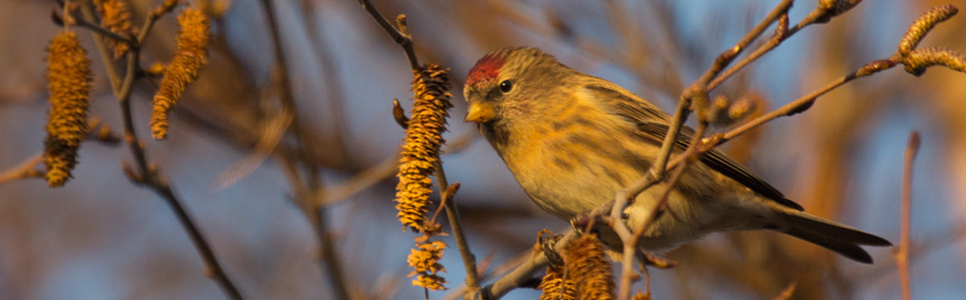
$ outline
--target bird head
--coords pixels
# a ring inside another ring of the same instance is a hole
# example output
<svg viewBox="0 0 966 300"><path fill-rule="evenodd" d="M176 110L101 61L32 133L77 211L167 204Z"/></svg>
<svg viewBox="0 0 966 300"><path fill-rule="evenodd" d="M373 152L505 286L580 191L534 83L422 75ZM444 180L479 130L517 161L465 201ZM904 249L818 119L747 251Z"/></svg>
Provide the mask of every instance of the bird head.
<svg viewBox="0 0 966 300"><path fill-rule="evenodd" d="M469 72L464 88L464 95L469 105L465 121L477 123L488 138L514 123L534 121L544 116L552 115L555 108L561 107L560 95L567 95L563 90L569 77L577 72L558 62L555 58L535 48L525 47L511 47L489 53L482 57Z"/></svg>

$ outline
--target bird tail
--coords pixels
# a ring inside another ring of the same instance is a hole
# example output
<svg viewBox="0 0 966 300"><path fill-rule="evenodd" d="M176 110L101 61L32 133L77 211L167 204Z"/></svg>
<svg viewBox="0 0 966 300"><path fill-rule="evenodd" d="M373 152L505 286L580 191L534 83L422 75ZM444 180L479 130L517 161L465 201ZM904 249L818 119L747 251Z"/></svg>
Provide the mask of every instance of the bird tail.
<svg viewBox="0 0 966 300"><path fill-rule="evenodd" d="M872 234L798 211L783 210L777 212L783 217L775 230L779 231L826 248L853 260L868 264L873 262L871 256L859 245L878 246L893 246L889 241Z"/></svg>

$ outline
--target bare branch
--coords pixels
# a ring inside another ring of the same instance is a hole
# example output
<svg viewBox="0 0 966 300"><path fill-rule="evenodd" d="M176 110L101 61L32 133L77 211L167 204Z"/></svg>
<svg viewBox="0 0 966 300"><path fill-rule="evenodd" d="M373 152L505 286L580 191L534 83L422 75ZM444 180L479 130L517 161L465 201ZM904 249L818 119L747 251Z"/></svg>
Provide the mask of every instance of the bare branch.
<svg viewBox="0 0 966 300"><path fill-rule="evenodd" d="M725 51L718 56L712 65L701 77L697 82L703 85L707 85L716 76L738 55L751 43L755 40L773 23L787 13L793 2L792 0L783 0L760 22L751 30L733 47Z"/></svg>
<svg viewBox="0 0 966 300"><path fill-rule="evenodd" d="M412 40L406 25L405 15L401 15L397 16L398 28L393 26L375 7L370 0L359 0L362 6L391 37L393 41L402 47L405 52L410 64L412 70L416 70L420 67L414 50Z"/></svg>
<svg viewBox="0 0 966 300"><path fill-rule="evenodd" d="M901 291L903 300L907 300L911 299L911 289L909 273L910 239L911 215L912 179L913 166L921 143L920 135L916 130L910 133L905 153L903 178L900 220L900 244L895 254L896 263L899 271Z"/></svg>
<svg viewBox="0 0 966 300"><path fill-rule="evenodd" d="M12 181L27 178L42 178L44 173L42 170L38 170L37 167L42 164L44 160L43 153L39 153L32 156L16 166L2 172L0 172L0 184L6 183Z"/></svg>
<svg viewBox="0 0 966 300"><path fill-rule="evenodd" d="M343 273L343 268L326 221L323 217L325 213L324 199L320 198L324 195L322 180L320 174L321 168L306 148L310 141L302 128L289 76L288 62L284 51L278 17L272 2L268 0L260 1L266 16L272 39L274 68L272 74L273 84L280 92L279 98L284 111L291 113L291 120L284 125L294 134L299 142L297 153L298 158L306 165L308 176L306 180L307 184L303 184L293 157L283 157L283 163L288 166L289 182L294 186L300 207L312 226L320 247L319 258L320 267L331 276L334 296L338 299L349 299L350 293L348 284ZM269 140L273 149L279 143L267 135L262 140ZM273 152L266 147L262 153L268 153Z"/></svg>
<svg viewBox="0 0 966 300"><path fill-rule="evenodd" d="M169 185L163 180L157 167L149 164L143 144L137 137L130 105L130 96L134 81L138 75L137 71L141 49L137 46L133 47L127 55L126 72L123 79L119 77L106 46L102 35L97 31L92 31L92 35L105 67L109 74L111 86L120 106L124 128L124 140L128 145L138 167L138 172L130 168L125 168L125 172L138 184L149 188L162 197L175 213L177 218L187 232L193 244L206 263L205 274L216 281L230 299L242 299L241 293L228 277L222 268L210 245L203 235L185 206L175 194ZM82 15L88 19L93 19L94 13L90 3L81 6ZM145 23L145 28L149 29L157 18L148 18ZM167 9L158 13L158 17L165 12L171 11ZM166 3L161 7L166 7L170 3Z"/></svg>
<svg viewBox="0 0 966 300"><path fill-rule="evenodd" d="M543 252L533 252L528 260L521 264L515 269L492 284L486 286L475 293L471 293L464 296L464 299L479 300L487 299L488 300L500 299L504 295L532 278L534 274L549 263L548 259ZM573 231L569 231L563 237L558 240L554 246L554 251L561 251L569 241L577 237L577 234Z"/></svg>

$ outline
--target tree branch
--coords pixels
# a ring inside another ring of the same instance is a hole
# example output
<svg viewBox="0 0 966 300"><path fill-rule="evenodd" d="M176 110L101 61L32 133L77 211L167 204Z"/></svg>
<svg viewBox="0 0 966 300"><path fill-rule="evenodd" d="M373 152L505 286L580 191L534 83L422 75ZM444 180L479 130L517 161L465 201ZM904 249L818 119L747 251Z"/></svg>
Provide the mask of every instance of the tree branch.
<svg viewBox="0 0 966 300"><path fill-rule="evenodd" d="M43 153L41 152L30 157L18 165L0 173L0 184L20 179L36 177L43 177L44 172L42 170L38 170L37 167L43 163L44 159Z"/></svg>
<svg viewBox="0 0 966 300"><path fill-rule="evenodd" d="M492 284L486 286L474 293L465 294L463 299L478 300L490 300L499 299L504 295L532 278L534 274L550 262L543 252L533 252L528 260L506 275L502 277ZM569 241L577 237L577 234L571 230L558 240L554 246L554 251L562 251Z"/></svg>
<svg viewBox="0 0 966 300"><path fill-rule="evenodd" d="M285 55L277 15L271 1L267 0L260 1L265 13L272 38L274 67L272 75L273 83L280 91L279 97L284 110L292 112L292 119L289 128L294 134L300 143L296 153L308 168L308 188L302 181L294 161L292 157L284 157L285 163L290 165L290 174L289 179L294 186L300 187L295 191L302 210L311 224L319 243L319 261L323 270L330 275L332 282L332 287L335 299L349 299L350 295L348 284L345 279L342 265L324 216L326 211L321 198L324 194L323 186L320 175L321 169L307 149L308 139L301 128L301 124L294 95L289 77L288 63Z"/></svg>
<svg viewBox="0 0 966 300"><path fill-rule="evenodd" d="M101 33L97 31L91 31L105 68L111 78L112 89L118 101L122 115L124 134L124 140L128 145L137 166L138 172L125 167L125 172L133 182L142 186L146 186L162 197L175 213L177 218L187 232L193 244L203 259L206 265L205 275L215 280L230 299L243 299L239 291L225 273L217 259L212 249L184 205L177 197L169 185L163 180L157 167L149 165L144 146L137 136L133 121L133 115L131 111L130 99L133 83L136 78L140 51L140 43L133 45L127 55L126 72L122 80L115 69ZM81 6L82 13L86 19L93 19L94 13L90 3ZM145 22L145 27L149 28L156 19L150 18Z"/></svg>
<svg viewBox="0 0 966 300"><path fill-rule="evenodd" d="M412 40L408 30L405 15L401 15L397 16L397 22L398 28L391 24L375 7L370 0L361 0L359 1L362 6L390 36L396 44L400 45L404 50L412 70L417 70L420 66L414 50Z"/></svg>
<svg viewBox="0 0 966 300"><path fill-rule="evenodd" d="M912 180L913 167L921 142L919 133L916 130L910 133L905 153L901 203L900 224L900 242L899 246L896 250L895 257L899 273L901 291L903 300L907 300L911 299L911 288L909 270L910 243Z"/></svg>
<svg viewBox="0 0 966 300"><path fill-rule="evenodd" d="M440 192L442 203L445 207L448 219L467 274L465 279L467 287L467 294L477 293L480 289L479 281L475 258L468 244L461 226L456 205L441 162L438 158L435 166L437 185ZM413 47L412 39L409 34L405 16L400 14L397 18L398 28L393 26L372 4L370 0L360 0L361 5L405 52L409 61L411 69L415 72L420 69Z"/></svg>

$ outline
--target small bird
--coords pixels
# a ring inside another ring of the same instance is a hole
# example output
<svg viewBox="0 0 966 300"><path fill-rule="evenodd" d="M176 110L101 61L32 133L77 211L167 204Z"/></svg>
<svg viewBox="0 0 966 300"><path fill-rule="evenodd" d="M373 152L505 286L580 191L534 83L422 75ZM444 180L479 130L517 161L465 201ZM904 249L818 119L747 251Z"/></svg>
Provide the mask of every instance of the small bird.
<svg viewBox="0 0 966 300"><path fill-rule="evenodd" d="M610 201L618 191L645 176L655 160L669 127L670 117L652 104L611 82L573 70L542 51L528 47L513 47L492 52L481 58L469 72L463 93L470 106L465 121L477 123L479 130L504 161L522 188L539 207L562 220L570 220ZM872 258L860 245L891 246L890 242L880 237L805 213L802 208L748 169L717 150L711 150L689 168L672 188L666 209L643 233L638 246L649 251L664 252L713 232L766 229L785 233L831 250L858 262L872 263ZM639 225L655 206L668 186L666 182L654 186L639 195L625 210L626 222L632 228ZM678 135L676 153L682 152L689 144L694 131L686 126ZM614 232L604 229L599 234L608 246L620 249L620 241Z"/></svg>

